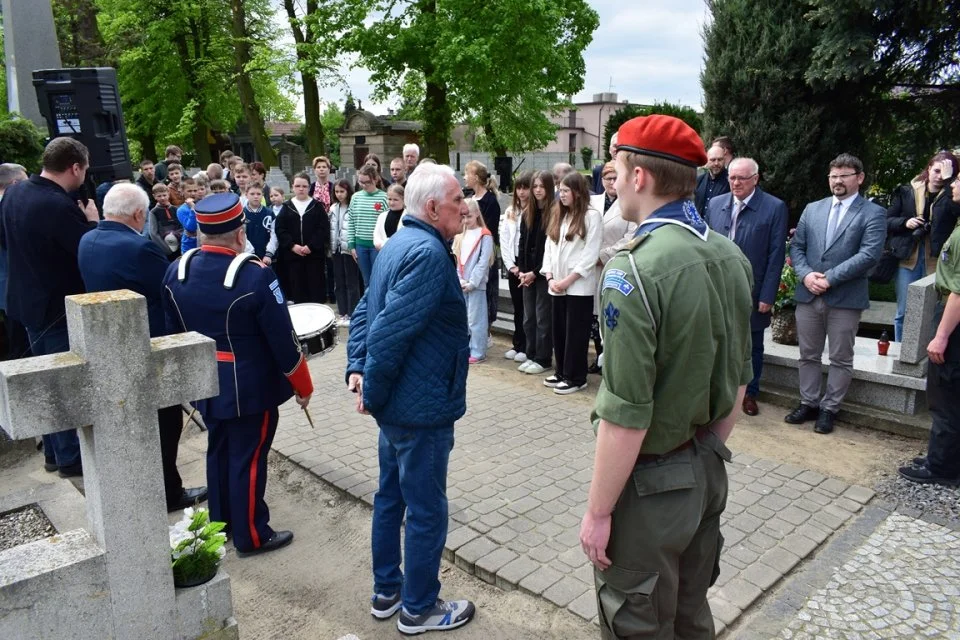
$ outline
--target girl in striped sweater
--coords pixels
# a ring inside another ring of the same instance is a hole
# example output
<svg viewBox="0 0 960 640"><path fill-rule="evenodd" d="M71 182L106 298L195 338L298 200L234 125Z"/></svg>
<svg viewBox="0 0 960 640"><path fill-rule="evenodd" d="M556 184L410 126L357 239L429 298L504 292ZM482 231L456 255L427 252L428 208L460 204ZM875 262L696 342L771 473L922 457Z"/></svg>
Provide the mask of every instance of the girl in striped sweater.
<svg viewBox="0 0 960 640"><path fill-rule="evenodd" d="M368 284L377 252L373 239L374 233L379 215L387 210L387 194L377 187L377 172L375 167L368 165L359 168L357 180L360 190L353 195L350 204L350 217L348 245L360 269L364 282Z"/></svg>

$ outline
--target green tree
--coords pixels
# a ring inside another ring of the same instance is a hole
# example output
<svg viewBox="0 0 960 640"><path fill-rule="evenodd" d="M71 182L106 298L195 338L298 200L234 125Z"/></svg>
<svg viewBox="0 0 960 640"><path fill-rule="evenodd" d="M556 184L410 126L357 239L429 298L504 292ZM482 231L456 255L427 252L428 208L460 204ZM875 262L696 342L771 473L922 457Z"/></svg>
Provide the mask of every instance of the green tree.
<svg viewBox="0 0 960 640"><path fill-rule="evenodd" d="M785 201L796 220L806 203L824 197L827 192L825 177L829 162L841 152L849 152L860 157L869 168L871 159L866 132L870 124L863 119L865 89L859 81L845 82L832 87L813 86L806 77L822 32L806 15L813 8L811 0L799 0L787 3L777 0L708 0L713 20L703 29L706 60L701 79L704 96L704 126L707 139L717 135L728 135L733 139L739 154L756 159L761 168L765 188Z"/></svg>
<svg viewBox="0 0 960 640"><path fill-rule="evenodd" d="M251 64L255 42L244 0L230 0L231 30L233 38L234 70L242 110L252 136L254 145L261 160L267 167L276 166L277 158L270 144L269 138L251 77ZM254 19L251 23L256 24L258 20Z"/></svg>
<svg viewBox="0 0 960 640"><path fill-rule="evenodd" d="M325 28L345 33L338 45L344 50L358 52L362 64L371 70L377 97L418 95L424 155L439 158L447 156L454 119L466 119L481 131L478 144L499 154L509 149L518 151L541 147L555 135L547 113L560 110L569 101L564 97L580 91L585 70L582 55L599 21L596 12L583 0L531 0L523 3L510 0L491 0L480 4L449 0L343 0L334 11L314 16ZM372 22L364 21L368 14L375 17ZM331 19L338 27L331 29Z"/></svg>
<svg viewBox="0 0 960 640"><path fill-rule="evenodd" d="M639 105L627 105L614 112L608 119L605 125L603 134L604 138L604 156L605 161L611 160L609 152L610 141L613 135L624 123L632 118L657 114L674 116L682 120L700 134L703 130L703 123L701 115L691 107L665 102L658 102L651 106Z"/></svg>
<svg viewBox="0 0 960 640"><path fill-rule="evenodd" d="M339 167L341 163L340 150L339 130L342 128L345 121L345 117L343 111L334 103L328 103L320 118L323 130L328 134L326 138L326 145L327 155L333 166Z"/></svg>
<svg viewBox="0 0 960 640"><path fill-rule="evenodd" d="M60 52L61 61L64 67L116 66L108 57L106 45L100 32L98 24L98 10L95 0L53 0L52 5Z"/></svg>
<svg viewBox="0 0 960 640"><path fill-rule="evenodd" d="M0 157L5 162L21 164L30 172L37 172L40 168L40 160L45 144L45 133L40 131L32 122L15 113L4 113L0 118Z"/></svg>

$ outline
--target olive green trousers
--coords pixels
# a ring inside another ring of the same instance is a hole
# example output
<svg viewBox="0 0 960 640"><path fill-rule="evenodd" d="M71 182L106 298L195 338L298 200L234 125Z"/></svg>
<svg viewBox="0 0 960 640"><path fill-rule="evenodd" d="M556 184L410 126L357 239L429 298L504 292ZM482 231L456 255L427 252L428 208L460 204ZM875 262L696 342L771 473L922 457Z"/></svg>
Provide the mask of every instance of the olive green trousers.
<svg viewBox="0 0 960 640"><path fill-rule="evenodd" d="M607 553L613 564L605 571L594 570L601 637L605 640L700 640L713 639L715 635L713 619L707 600L707 591L719 574L719 557L723 542L720 530L720 516L726 505L728 485L725 464L732 457L728 448L710 431L702 430L689 448L651 460L638 462L619 499L612 516L612 528Z"/></svg>

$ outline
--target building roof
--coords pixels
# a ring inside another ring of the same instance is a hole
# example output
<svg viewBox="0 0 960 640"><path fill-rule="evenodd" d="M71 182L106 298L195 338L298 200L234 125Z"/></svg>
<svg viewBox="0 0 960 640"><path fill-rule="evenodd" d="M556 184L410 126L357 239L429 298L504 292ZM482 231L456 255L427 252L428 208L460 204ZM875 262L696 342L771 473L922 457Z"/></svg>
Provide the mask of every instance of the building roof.
<svg viewBox="0 0 960 640"><path fill-rule="evenodd" d="M264 123L269 135L274 136L288 136L296 134L303 125L302 123L296 122L287 122L269 121Z"/></svg>

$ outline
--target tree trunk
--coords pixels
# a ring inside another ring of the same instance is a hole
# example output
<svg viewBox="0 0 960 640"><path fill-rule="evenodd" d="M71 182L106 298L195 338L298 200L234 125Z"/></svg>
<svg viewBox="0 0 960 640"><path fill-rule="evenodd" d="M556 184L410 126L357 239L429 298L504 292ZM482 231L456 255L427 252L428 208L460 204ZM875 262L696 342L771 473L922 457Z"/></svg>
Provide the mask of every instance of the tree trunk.
<svg viewBox="0 0 960 640"><path fill-rule="evenodd" d="M207 136L209 128L205 120L205 105L197 88L196 74L185 33L181 30L174 39L174 44L179 54L179 63L184 75L187 79L191 95L197 96L198 103L195 112L192 136L192 140L198 163L205 167L211 162L211 154ZM200 43L195 40L195 46L199 47Z"/></svg>
<svg viewBox="0 0 960 640"><path fill-rule="evenodd" d="M497 136L490 117L487 113L482 116L482 125L489 147L495 154L495 156L502 157L507 155L507 150L505 146Z"/></svg>
<svg viewBox="0 0 960 640"><path fill-rule="evenodd" d="M238 91L243 112L248 124L256 151L263 163L268 167L277 166L277 160L276 155L270 144L259 106L256 100L250 76L245 67L245 62L251 58L250 52L249 35L246 28L245 13L242 0L231 0L232 24L232 31L234 39L234 57Z"/></svg>
<svg viewBox="0 0 960 640"><path fill-rule="evenodd" d="M323 128L320 118L320 106L316 74L304 70L309 63L308 57L302 45L314 43L314 36L308 20L304 20L307 25L305 31L298 26L298 20L294 6L293 0L284 0L284 6L289 19L292 33L294 37L303 86L303 91L305 122L305 132L307 152L312 157L325 154L325 137ZM308 0L305 18L317 10L316 0Z"/></svg>
<svg viewBox="0 0 960 640"><path fill-rule="evenodd" d="M194 128L192 138L196 155L195 156L197 164L200 168L205 169L213 160L209 140L209 128L205 122L197 122Z"/></svg>
<svg viewBox="0 0 960 640"><path fill-rule="evenodd" d="M141 134L134 139L140 144L142 157L138 159L133 157L132 160L135 164L144 159L149 159L155 162L157 161L158 155L156 152L156 138L154 134Z"/></svg>
<svg viewBox="0 0 960 640"><path fill-rule="evenodd" d="M436 80L431 80L427 74L426 88L423 107L423 128L422 132L424 147L422 153L423 157L430 157L442 164L449 164L451 116L448 102L446 85Z"/></svg>

